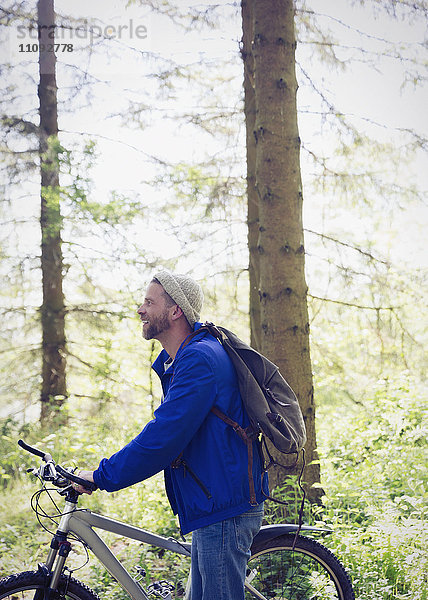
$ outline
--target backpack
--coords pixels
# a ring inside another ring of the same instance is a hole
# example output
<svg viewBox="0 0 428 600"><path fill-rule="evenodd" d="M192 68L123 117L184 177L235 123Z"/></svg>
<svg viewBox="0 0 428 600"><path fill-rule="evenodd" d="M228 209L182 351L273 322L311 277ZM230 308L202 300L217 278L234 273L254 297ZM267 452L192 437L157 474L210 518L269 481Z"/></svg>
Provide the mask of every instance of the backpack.
<svg viewBox="0 0 428 600"><path fill-rule="evenodd" d="M190 336L193 337L202 332L206 331L220 342L234 365L238 380L239 389L245 409L250 421L250 426L244 429L221 411L214 406L211 410L214 414L230 425L247 445L248 453L248 472L250 488L250 498L251 504L256 504L254 485L252 474L252 464L253 440L258 439L262 440L265 435L280 452L287 454L298 453L304 446L306 439L306 432L302 414L296 395L280 373L278 367L268 359L241 340L232 332L222 327L216 326L212 323L206 322ZM275 463L269 453L270 464Z"/></svg>

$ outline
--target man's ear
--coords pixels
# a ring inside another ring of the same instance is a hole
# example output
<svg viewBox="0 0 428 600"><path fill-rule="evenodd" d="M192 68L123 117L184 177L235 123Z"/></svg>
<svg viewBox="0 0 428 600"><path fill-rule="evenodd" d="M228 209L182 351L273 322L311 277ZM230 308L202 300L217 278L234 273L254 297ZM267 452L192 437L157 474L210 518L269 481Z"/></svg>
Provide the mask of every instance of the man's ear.
<svg viewBox="0 0 428 600"><path fill-rule="evenodd" d="M176 304L173 308L172 315L171 315L173 320L177 320L179 318L184 314L181 308L177 305Z"/></svg>

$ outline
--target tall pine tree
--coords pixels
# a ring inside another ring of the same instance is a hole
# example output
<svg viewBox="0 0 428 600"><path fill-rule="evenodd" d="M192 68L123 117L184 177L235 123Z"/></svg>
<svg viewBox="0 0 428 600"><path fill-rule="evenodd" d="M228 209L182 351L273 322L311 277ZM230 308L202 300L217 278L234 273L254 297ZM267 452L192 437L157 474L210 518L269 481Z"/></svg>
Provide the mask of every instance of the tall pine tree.
<svg viewBox="0 0 428 600"><path fill-rule="evenodd" d="M41 420L46 422L57 410L67 397L66 378L65 329L65 309L63 289L63 261L61 243L61 219L59 185L57 88L56 79L56 57L54 52L49 50L55 43L55 17L53 0L39 0L37 5L38 15L38 28L40 38L39 49L39 83L38 90L40 119L39 134L40 167L41 175L41 260L43 299L41 309L42 337L42 365Z"/></svg>
<svg viewBox="0 0 428 600"><path fill-rule="evenodd" d="M297 123L295 56L294 0L268 0L262 3L255 0L244 0L242 4L243 22L243 51L245 67L245 106L247 130L247 167L250 258L250 277L252 326L258 326L254 316L260 314L260 330L252 335L260 351L276 363L297 394L305 420L308 438L306 446L307 464L304 477L311 497L315 500L319 495L319 488L311 486L321 480L316 450L315 413L309 341L309 325L302 215L303 198L300 168L300 141ZM284 471L278 467L271 477L272 486L283 483Z"/></svg>

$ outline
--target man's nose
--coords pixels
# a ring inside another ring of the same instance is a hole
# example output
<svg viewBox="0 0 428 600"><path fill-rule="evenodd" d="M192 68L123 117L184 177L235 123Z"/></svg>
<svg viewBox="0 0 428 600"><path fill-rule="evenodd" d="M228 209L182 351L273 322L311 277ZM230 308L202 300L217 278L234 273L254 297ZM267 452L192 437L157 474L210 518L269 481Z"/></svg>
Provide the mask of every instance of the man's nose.
<svg viewBox="0 0 428 600"><path fill-rule="evenodd" d="M140 305L140 306L137 310L137 314L141 315L141 314L145 312L145 310L143 306L144 305Z"/></svg>

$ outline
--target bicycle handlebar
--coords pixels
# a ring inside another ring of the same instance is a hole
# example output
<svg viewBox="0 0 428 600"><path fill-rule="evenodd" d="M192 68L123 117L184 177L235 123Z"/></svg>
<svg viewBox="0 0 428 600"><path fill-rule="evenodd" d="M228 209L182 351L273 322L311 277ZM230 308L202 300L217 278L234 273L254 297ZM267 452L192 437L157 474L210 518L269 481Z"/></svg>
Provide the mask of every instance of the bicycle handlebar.
<svg viewBox="0 0 428 600"><path fill-rule="evenodd" d="M45 453L34 447L29 445L21 439L18 440L18 445L24 449L25 450L41 458L46 462L52 461L52 457L49 453Z"/></svg>
<svg viewBox="0 0 428 600"><path fill-rule="evenodd" d="M59 473L65 478L89 490L94 491L98 489L98 486L92 482L79 477L71 473L59 465L57 465L56 468Z"/></svg>
<svg viewBox="0 0 428 600"><path fill-rule="evenodd" d="M42 451L28 444L21 439L18 441L18 445L25 450L43 459L46 463L50 463L54 470L60 474L63 478L71 482L73 482L89 490L94 491L98 489L98 486L94 483L87 480L79 477L70 472L59 465L55 465L52 457L49 453L45 453ZM55 484L57 482L51 477L48 478ZM62 487L62 485L58 485L58 487Z"/></svg>

